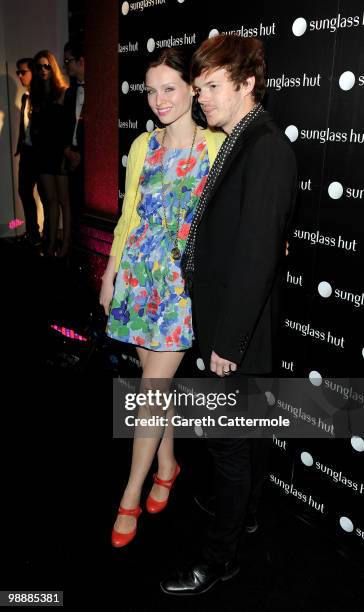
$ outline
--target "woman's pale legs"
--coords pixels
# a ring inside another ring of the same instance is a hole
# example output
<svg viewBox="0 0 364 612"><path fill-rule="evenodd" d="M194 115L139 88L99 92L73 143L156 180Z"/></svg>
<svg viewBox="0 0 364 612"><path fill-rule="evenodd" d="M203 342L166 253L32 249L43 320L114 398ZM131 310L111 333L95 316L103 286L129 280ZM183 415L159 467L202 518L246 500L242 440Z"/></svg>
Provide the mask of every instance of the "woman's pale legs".
<svg viewBox="0 0 364 612"><path fill-rule="evenodd" d="M164 480L172 479L176 465L173 447L173 434L166 427L161 441L157 436L147 438L135 436L134 440L131 469L129 479L120 504L124 509L134 508L139 505L141 492L143 484L152 464L157 448L158 466L158 476ZM155 352L137 347L137 352L143 368L142 383L144 379L173 379L176 372L184 356L184 352ZM127 533L134 529L136 524L136 518L128 515L118 515L114 526L115 530L121 533ZM151 492L154 499L162 502L168 497L169 491L164 487L154 484Z"/></svg>

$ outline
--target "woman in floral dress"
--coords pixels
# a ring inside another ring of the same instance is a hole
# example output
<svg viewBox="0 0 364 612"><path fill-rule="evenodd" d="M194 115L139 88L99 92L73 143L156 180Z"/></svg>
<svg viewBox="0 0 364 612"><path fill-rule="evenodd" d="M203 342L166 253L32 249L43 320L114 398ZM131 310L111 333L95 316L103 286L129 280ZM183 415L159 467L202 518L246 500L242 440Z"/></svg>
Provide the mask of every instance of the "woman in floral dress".
<svg viewBox="0 0 364 612"><path fill-rule="evenodd" d="M142 379L173 379L186 350L192 346L193 338L191 302L185 290L180 267L181 258L197 203L222 140L223 136L199 127L195 120L195 104L192 86L189 82L188 64L180 49L171 48L163 51L157 59L149 65L146 75L146 87L149 106L165 128L142 134L132 143L128 158L123 212L115 231L115 236L108 264L103 277L100 301L108 315L107 334L117 340L135 345L143 369ZM160 439L135 437L130 477L124 492L112 534L112 544L117 547L124 546L135 537L137 520L141 512L139 504L142 486L157 452L158 470L153 487L147 500L147 510L152 513L159 512L166 506L170 490L180 470L173 452L173 437L165 431Z"/></svg>

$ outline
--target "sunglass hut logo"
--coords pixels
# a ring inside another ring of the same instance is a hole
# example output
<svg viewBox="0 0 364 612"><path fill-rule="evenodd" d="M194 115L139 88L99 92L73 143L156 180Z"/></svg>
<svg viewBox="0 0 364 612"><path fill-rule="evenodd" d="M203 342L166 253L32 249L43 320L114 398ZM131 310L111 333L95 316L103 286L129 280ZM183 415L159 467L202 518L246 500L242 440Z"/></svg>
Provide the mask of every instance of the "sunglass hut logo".
<svg viewBox="0 0 364 612"><path fill-rule="evenodd" d="M121 8L121 13L125 16L131 11L143 11L148 8L161 5L165 5L167 0L141 0L141 1L130 3L126 1L122 3Z"/></svg>
<svg viewBox="0 0 364 612"><path fill-rule="evenodd" d="M292 25L292 31L295 36L299 37L305 34L306 32L321 31L327 30L333 33L340 29L346 29L364 26L364 12L362 15L344 16L340 13L333 17L307 21L304 17L300 17L296 18Z"/></svg>
<svg viewBox="0 0 364 612"><path fill-rule="evenodd" d="M309 23L309 27L310 31L329 30L332 32L334 32L339 29L357 27L364 24L364 14L361 16L351 16L345 17L339 13L336 17L316 20L311 20Z"/></svg>
<svg viewBox="0 0 364 612"><path fill-rule="evenodd" d="M188 33L183 33L183 35L174 37L172 34L168 39L156 40L153 38L149 38L147 42L147 50L151 53L156 49L168 48L175 46L180 46L196 44L196 33L186 34Z"/></svg>

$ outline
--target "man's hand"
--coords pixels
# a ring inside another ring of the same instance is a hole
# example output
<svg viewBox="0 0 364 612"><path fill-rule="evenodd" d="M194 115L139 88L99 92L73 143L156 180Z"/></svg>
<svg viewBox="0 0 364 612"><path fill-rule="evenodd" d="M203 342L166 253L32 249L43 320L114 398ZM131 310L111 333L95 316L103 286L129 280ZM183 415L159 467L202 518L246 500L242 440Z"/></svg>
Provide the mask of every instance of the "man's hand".
<svg viewBox="0 0 364 612"><path fill-rule="evenodd" d="M210 367L211 371L215 373L219 376L225 376L237 370L237 364L226 359L220 357L212 350L210 362Z"/></svg>

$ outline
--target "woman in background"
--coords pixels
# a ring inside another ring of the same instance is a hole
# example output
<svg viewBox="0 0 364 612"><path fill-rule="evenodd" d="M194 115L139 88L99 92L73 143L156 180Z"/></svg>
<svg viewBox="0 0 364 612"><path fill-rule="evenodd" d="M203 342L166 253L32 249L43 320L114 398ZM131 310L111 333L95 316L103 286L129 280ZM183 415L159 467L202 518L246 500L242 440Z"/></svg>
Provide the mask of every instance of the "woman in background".
<svg viewBox="0 0 364 612"><path fill-rule="evenodd" d="M70 234L71 224L67 174L65 169L64 150L64 96L68 86L64 79L55 57L49 50L41 50L34 56L35 76L32 82L31 89L32 121L32 138L37 152L40 178L45 215L43 237L45 255L50 256L57 255L61 257L66 255L70 242ZM60 208L62 212L63 236L62 245L59 251L57 246Z"/></svg>

